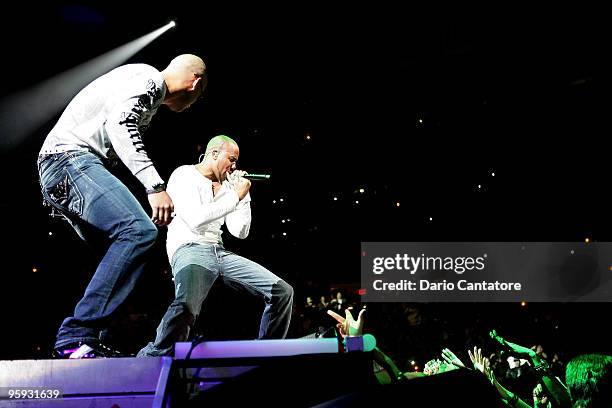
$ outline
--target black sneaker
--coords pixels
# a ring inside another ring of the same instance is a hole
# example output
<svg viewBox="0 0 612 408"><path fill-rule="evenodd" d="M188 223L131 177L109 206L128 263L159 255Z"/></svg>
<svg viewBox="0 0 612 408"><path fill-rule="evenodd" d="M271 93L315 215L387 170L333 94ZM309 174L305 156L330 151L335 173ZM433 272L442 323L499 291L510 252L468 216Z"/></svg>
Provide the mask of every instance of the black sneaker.
<svg viewBox="0 0 612 408"><path fill-rule="evenodd" d="M78 342L70 343L64 346L54 349L52 357L56 358L72 359L91 358L112 358L123 357L126 355L111 348L98 341L90 341L86 342Z"/></svg>

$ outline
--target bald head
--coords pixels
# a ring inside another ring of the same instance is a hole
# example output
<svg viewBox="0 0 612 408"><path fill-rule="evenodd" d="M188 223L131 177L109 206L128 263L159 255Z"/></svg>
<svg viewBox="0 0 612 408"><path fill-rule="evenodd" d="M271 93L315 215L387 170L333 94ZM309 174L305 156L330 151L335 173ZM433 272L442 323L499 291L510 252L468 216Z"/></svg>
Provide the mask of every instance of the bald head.
<svg viewBox="0 0 612 408"><path fill-rule="evenodd" d="M206 67L203 60L198 56L191 54L183 54L174 58L166 68L161 72L167 87L167 91L163 103L168 106L171 110L178 112L183 111L193 104L203 93L207 85Z"/></svg>
<svg viewBox="0 0 612 408"><path fill-rule="evenodd" d="M198 76L203 76L206 70L206 67L203 60L199 57L195 55L191 54L183 54L174 58L170 63L166 69L178 73L189 73L194 74Z"/></svg>

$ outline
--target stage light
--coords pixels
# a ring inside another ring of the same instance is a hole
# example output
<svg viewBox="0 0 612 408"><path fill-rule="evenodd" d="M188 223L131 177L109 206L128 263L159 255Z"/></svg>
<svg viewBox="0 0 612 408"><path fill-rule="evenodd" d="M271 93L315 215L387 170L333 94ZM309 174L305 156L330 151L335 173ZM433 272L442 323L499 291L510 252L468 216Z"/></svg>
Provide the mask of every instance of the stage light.
<svg viewBox="0 0 612 408"><path fill-rule="evenodd" d="M164 26L81 64L31 87L4 98L0 103L0 150L13 149L21 144L38 129L60 112L76 94L93 80L122 64L175 25L173 21Z"/></svg>

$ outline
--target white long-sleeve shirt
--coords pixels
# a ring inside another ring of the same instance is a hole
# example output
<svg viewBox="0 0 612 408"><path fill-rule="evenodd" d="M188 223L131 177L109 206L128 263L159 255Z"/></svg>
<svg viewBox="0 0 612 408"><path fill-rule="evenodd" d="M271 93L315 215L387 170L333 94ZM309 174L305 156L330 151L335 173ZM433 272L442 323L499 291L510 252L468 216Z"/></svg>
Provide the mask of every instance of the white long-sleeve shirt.
<svg viewBox="0 0 612 408"><path fill-rule="evenodd" d="M221 227L225 223L229 232L237 238L243 239L248 236L251 220L250 196L249 192L241 201L235 189L224 182L214 197L212 181L201 174L194 165L186 165L178 168L171 174L167 187L167 192L170 196L174 205L175 219L168 225L167 244L167 251L170 261L179 247L188 243L203 243L222 244L222 232Z"/></svg>
<svg viewBox="0 0 612 408"><path fill-rule="evenodd" d="M78 93L65 109L57 123L47 136L39 155L43 155L76 150L87 150L104 158L111 159L119 158L149 191L163 182L146 152L141 137L165 97L166 87L161 73L153 67L143 64L131 64L119 67L93 81Z"/></svg>

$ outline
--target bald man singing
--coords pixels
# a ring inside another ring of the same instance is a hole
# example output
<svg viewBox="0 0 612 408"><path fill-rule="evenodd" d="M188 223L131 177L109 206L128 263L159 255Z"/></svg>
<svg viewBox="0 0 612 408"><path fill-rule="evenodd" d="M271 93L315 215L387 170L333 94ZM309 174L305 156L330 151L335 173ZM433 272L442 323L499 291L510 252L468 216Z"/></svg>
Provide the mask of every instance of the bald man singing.
<svg viewBox="0 0 612 408"><path fill-rule="evenodd" d="M225 285L241 290L261 300L264 305L258 335L259 339L279 339L285 337L289 328L294 291L290 285L261 265L227 250L223 244L221 227L225 223L228 231L237 238L243 239L248 236L251 222L250 195L250 181L242 177L243 173L235 168L239 155L239 148L234 140L222 134L209 140L203 160L199 164L181 166L172 173L168 185L168 192L175 203L176 218L168 228L167 251L171 263L175 286L175 298L169 307L157 329L156 338L138 353L139 357L171 355L176 342L187 340L200 312L202 304L216 279L221 279Z"/></svg>
<svg viewBox="0 0 612 408"><path fill-rule="evenodd" d="M72 315L64 320L58 332L53 355L59 358L114 357L123 355L104 342L104 336L111 316L131 292L144 267L147 253L157 239L157 226L167 226L172 220L173 202L165 190L165 183L156 170L146 151L142 136L160 105L166 105L171 111L182 112L194 103L204 91L207 81L205 64L201 58L190 54L182 54L173 59L162 72L146 64L133 64L121 66L96 79L79 92L68 105L54 127L47 136L38 157L38 168L44 202L53 212L68 221L82 239L88 242L100 242L94 235L100 235L105 239L106 251L82 297L76 306ZM146 189L151 210L150 217L126 186L108 171L107 165L120 159ZM68 261L71 254L66 251L65 255Z"/></svg>

